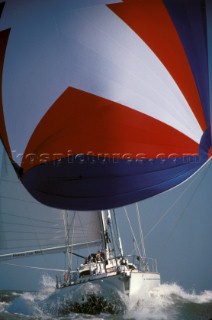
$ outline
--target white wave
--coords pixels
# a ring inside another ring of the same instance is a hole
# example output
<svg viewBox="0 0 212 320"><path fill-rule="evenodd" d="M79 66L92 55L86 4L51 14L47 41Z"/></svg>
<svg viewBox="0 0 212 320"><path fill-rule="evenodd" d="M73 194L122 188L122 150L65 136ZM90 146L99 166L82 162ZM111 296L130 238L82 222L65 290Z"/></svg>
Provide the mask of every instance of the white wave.
<svg viewBox="0 0 212 320"><path fill-rule="evenodd" d="M127 296L119 295L121 302L119 300L115 301L113 296L113 303L122 303L126 306L124 314L120 315L120 319L151 320L173 320L182 319L181 314L183 306L188 303L200 304L212 303L212 291L204 291L198 294L193 291L188 292L175 283L170 284L164 284L149 292L147 296L138 297L133 301L126 298ZM86 303L86 296L92 291L98 296L102 294L110 296L108 292L101 292L101 288L99 286L92 283L86 283L79 287L71 291L69 287L62 290L55 290L55 284L54 279L47 275L44 275L41 280L41 288L39 292L34 293L30 292L26 292L20 295L8 304L4 302L0 303L0 312L4 312L7 311L11 313L21 314L38 317L42 319L53 319L66 301L77 301L82 300L82 294L83 298ZM112 319L112 315L108 314L101 314L98 316L92 316L86 315L86 319L99 320L108 319ZM81 315L78 313L71 313L67 319L76 319L80 320L85 318L85 315Z"/></svg>
<svg viewBox="0 0 212 320"><path fill-rule="evenodd" d="M0 302L0 313L5 311L5 310L8 305L8 303L4 302Z"/></svg>
<svg viewBox="0 0 212 320"><path fill-rule="evenodd" d="M46 314L46 312L50 313L54 315L61 314L66 307L69 308L70 312L78 312L78 307L80 312L83 310L86 314L86 310L89 309L89 312L96 310L97 307L101 309L101 306L104 310L108 306L114 310L120 310L124 308L124 303L118 293L110 290L104 289L97 283L89 282L80 284L79 286L68 287L58 290L54 292L45 299L42 304L42 308ZM108 301L105 306L105 300ZM97 317L94 319L103 319ZM94 320L93 316L91 319ZM78 313L77 320L79 316Z"/></svg>
<svg viewBox="0 0 212 320"><path fill-rule="evenodd" d="M37 293L36 298L38 300L43 300L47 298L53 293L54 293L56 286L55 279L53 278L49 275L47 274L43 274L40 283L40 287L41 287L39 292Z"/></svg>
<svg viewBox="0 0 212 320"><path fill-rule="evenodd" d="M198 294L193 291L192 293L187 292L181 287L175 283L170 284L163 284L149 292L148 296L140 298L135 301L130 301L130 302L125 316L127 320L130 316L137 320L160 320L179 319L179 315L181 310L182 303L192 303L199 304L208 303L212 302L212 291L203 291L202 293Z"/></svg>
<svg viewBox="0 0 212 320"><path fill-rule="evenodd" d="M198 294L193 290L191 293L187 292L181 287L175 283L171 284L164 284L157 288L152 292L150 294L154 296L162 296L166 298L168 303L168 301L173 304L176 300L174 299L179 299L184 301L187 302L191 302L199 304L205 303L212 302L212 291L208 291L206 290Z"/></svg>
<svg viewBox="0 0 212 320"><path fill-rule="evenodd" d="M41 284L40 282L41 289L37 292L25 292L21 294L17 295L19 296L13 300L8 304L5 306L4 310L10 313L15 314L20 314L30 316L37 316L43 318L41 319L47 318L49 318L45 316L41 307L40 308L40 303L53 293L55 289L55 281L48 275L43 275L41 279Z"/></svg>

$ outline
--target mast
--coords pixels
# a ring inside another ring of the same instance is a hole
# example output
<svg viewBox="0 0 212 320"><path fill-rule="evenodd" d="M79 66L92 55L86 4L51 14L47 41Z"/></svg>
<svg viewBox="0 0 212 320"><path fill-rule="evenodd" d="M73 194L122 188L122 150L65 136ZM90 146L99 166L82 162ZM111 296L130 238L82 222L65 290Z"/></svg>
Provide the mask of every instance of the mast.
<svg viewBox="0 0 212 320"><path fill-rule="evenodd" d="M102 229L103 233L103 238L105 249L105 258L108 259L109 259L109 237L106 226L105 218L105 214L104 210L101 210L101 216L103 231Z"/></svg>
<svg viewBox="0 0 212 320"><path fill-rule="evenodd" d="M115 257L117 256L116 252L115 241L115 237L114 235L112 222L111 215L111 210L107 210L107 223L110 229L110 232L112 240L112 244L114 252Z"/></svg>
<svg viewBox="0 0 212 320"><path fill-rule="evenodd" d="M123 257L123 248L120 234L118 226L116 217L116 213L114 209L113 210L114 219L116 230L116 231L118 239L118 244L121 257L122 255Z"/></svg>
<svg viewBox="0 0 212 320"><path fill-rule="evenodd" d="M63 217L64 225L65 237L66 253L68 261L68 268L71 268L72 262L72 256L69 250L70 250L69 247L70 243L69 242L69 238L68 221L68 214L66 210L63 210Z"/></svg>

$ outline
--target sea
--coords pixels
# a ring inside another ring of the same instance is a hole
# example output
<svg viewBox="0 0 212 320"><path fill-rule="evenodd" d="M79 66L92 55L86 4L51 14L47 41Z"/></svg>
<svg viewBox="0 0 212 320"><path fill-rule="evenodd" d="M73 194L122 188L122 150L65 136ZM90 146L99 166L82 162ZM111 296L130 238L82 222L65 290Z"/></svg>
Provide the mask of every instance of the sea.
<svg viewBox="0 0 212 320"><path fill-rule="evenodd" d="M76 300L76 293L72 296L57 295L53 279L48 276L44 276L42 280L42 286L39 292L32 292L10 291L0 290L0 320L66 320L70 319L83 320L89 319L98 320L170 320L212 320L212 291L205 291L198 293L194 291L188 292L175 283L163 284L159 287L149 292L148 296L142 297L136 297L135 301L128 301L126 297L117 294L109 299L102 298L98 288L92 287L81 287L81 301ZM75 302L73 305L73 298L75 298Z"/></svg>

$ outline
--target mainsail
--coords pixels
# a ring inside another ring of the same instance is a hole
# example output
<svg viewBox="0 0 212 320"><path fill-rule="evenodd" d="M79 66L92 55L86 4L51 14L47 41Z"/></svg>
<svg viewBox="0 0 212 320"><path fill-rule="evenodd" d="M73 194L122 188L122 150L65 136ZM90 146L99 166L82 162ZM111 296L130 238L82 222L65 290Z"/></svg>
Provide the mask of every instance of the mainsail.
<svg viewBox="0 0 212 320"><path fill-rule="evenodd" d="M25 189L17 177L13 167L4 151L1 155L2 159L1 163L0 186L0 246L1 254L4 250L5 254L0 255L0 260L47 253L66 252L67 248L72 251L75 249L96 246L100 244L103 236L101 232L102 228L101 214L97 211L80 212L72 211L65 211L48 207L41 204L34 200L30 194Z"/></svg>

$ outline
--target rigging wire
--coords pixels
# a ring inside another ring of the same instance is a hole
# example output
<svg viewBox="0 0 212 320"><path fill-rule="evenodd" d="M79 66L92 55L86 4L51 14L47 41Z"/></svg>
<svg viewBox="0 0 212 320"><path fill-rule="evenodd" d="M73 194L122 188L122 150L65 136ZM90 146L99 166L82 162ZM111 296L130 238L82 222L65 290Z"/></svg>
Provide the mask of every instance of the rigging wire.
<svg viewBox="0 0 212 320"><path fill-rule="evenodd" d="M197 179L199 177L198 173L200 172L200 169L204 169L203 168L208 162L211 158L195 173L197 174L193 175L193 179L190 180L191 181L188 185L183 191L172 204L164 213L159 219L152 227L144 237L145 240L153 231L161 222L170 212L171 210L176 205L186 192L190 189L193 184ZM210 162L208 167L206 167L208 172L208 170L211 164L211 162ZM206 176L204 175L202 179ZM185 182L189 180L187 179L187 180Z"/></svg>
<svg viewBox="0 0 212 320"><path fill-rule="evenodd" d="M127 219L130 227L132 239L134 244L135 251L137 251L137 253L140 257L141 255L138 244L137 243L134 232L132 226L131 221L130 221L128 213L126 207L124 207L124 209L126 216Z"/></svg>
<svg viewBox="0 0 212 320"><path fill-rule="evenodd" d="M141 223L140 213L138 205L138 203L136 203L137 218L139 226L140 239L141 243L142 251L143 256L146 257L146 253L144 241L144 237L142 228Z"/></svg>
<svg viewBox="0 0 212 320"><path fill-rule="evenodd" d="M170 231L167 237L162 246L164 248L167 244L169 240L172 236L177 226L184 215L186 211L193 199L196 193L205 177L211 165L211 162L210 164L206 169L200 180L200 181L194 189L194 190L187 202L184 208L178 218L175 224L171 230ZM196 180L196 179L192 182L194 183L190 183L189 187L191 187L191 185L193 185ZM187 188L186 191L188 190Z"/></svg>

